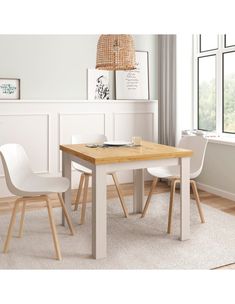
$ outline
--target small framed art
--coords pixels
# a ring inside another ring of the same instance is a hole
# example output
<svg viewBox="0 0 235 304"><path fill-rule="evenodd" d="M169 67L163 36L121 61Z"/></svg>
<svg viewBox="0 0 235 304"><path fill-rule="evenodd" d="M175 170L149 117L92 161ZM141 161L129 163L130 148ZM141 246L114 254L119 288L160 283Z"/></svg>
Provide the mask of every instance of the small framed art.
<svg viewBox="0 0 235 304"><path fill-rule="evenodd" d="M20 99L20 79L6 78L0 78L0 99L2 100L6 99L7 100L15 100Z"/></svg>
<svg viewBox="0 0 235 304"><path fill-rule="evenodd" d="M109 71L106 71L94 69L88 69L88 75L87 94L88 100L109 100L110 98L110 86L109 75Z"/></svg>
<svg viewBox="0 0 235 304"><path fill-rule="evenodd" d="M147 51L135 51L136 59L136 69L128 71L116 71L116 99L123 100L129 100L127 99L136 100L149 100L149 56Z"/></svg>

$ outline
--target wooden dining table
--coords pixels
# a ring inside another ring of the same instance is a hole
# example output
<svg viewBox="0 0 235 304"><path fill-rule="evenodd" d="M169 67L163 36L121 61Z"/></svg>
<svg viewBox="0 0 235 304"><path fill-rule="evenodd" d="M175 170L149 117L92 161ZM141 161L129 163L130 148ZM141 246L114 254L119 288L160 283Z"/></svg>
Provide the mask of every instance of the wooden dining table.
<svg viewBox="0 0 235 304"><path fill-rule="evenodd" d="M62 152L62 175L71 181L71 162L76 162L92 170L92 254L95 259L105 258L107 253L107 212L106 189L106 173L126 170L133 170L134 193L133 194L133 213L141 213L143 209L144 199L144 169L152 167L180 165L180 178L181 182L180 197L180 241L190 239L190 158L192 155L192 151L145 141L142 141L141 146L100 147L93 148L89 147L84 144L59 145ZM68 189L63 195L65 203L70 213L71 211L71 189ZM62 220L64 224L63 216Z"/></svg>

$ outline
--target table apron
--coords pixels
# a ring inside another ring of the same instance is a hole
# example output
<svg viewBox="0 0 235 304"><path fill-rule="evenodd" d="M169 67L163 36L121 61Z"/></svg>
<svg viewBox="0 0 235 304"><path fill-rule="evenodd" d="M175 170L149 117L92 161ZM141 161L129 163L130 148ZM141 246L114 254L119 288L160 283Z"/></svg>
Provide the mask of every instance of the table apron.
<svg viewBox="0 0 235 304"><path fill-rule="evenodd" d="M148 168L155 167L166 166L170 166L179 165L180 163L180 159L178 158L170 158L168 159L152 160L148 160L132 161L128 162L112 163L104 165L102 165L106 167L106 172L110 172L126 170L132 170Z"/></svg>
<svg viewBox="0 0 235 304"><path fill-rule="evenodd" d="M70 157L71 161L75 162L83 166L92 170L94 170L95 166L94 164L88 161L82 159L66 152L62 152L68 154Z"/></svg>
<svg viewBox="0 0 235 304"><path fill-rule="evenodd" d="M71 160L94 171L97 166L102 167L105 171L106 173L111 172L126 170L131 170L149 168L154 167L165 166L169 166L180 165L180 158L170 158L155 160L141 160L125 162L121 162L105 164L94 164L90 162L70 154L66 152L62 152L68 154Z"/></svg>

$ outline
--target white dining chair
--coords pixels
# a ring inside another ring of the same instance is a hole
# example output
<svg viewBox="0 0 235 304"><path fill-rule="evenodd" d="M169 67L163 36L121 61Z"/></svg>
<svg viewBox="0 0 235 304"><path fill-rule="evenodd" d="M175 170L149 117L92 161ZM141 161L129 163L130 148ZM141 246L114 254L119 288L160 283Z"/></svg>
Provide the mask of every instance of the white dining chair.
<svg viewBox="0 0 235 304"><path fill-rule="evenodd" d="M26 153L22 146L18 144L5 144L0 147L0 154L2 161L5 174L6 183L10 192L18 197L15 202L9 226L6 240L4 246L3 252L7 254L9 247L10 241L12 237L13 227L15 222L16 214L19 208L19 205L22 201L21 215L19 233L19 237L21 237L23 233L23 229L26 204L29 200L30 202L41 201L45 201L47 206L49 219L52 233L56 256L58 260L62 259L60 247L58 239L56 227L52 211L52 203L47 195L53 193L57 193L59 200L70 230L71 234L74 235L74 231L73 226L63 200L61 193L65 192L69 187L69 180L63 177L43 177L33 173Z"/></svg>
<svg viewBox="0 0 235 304"><path fill-rule="evenodd" d="M92 177L92 171L89 169L74 162L73 163L73 167L82 174L81 175L79 185L75 202L75 206L74 210L76 211L82 195L82 190L83 192L82 203L82 207L80 221L81 224L84 224L85 220L85 217L87 198L89 182L90 177ZM107 139L105 135L101 134L88 134L80 135L82 134L72 135L72 144L103 144ZM127 219L128 216L128 210L125 204L121 189L117 176L115 172L110 172L112 173L107 173L112 176L120 201L124 214L124 215Z"/></svg>
<svg viewBox="0 0 235 304"><path fill-rule="evenodd" d="M179 148L188 149L193 151L193 155L190 161L190 182L196 202L199 213L200 218L202 223L206 222L205 221L199 197L196 183L194 179L199 176L202 170L203 166L208 139L207 139L202 136L183 136L180 141L178 146ZM176 184L180 184L180 166L169 166L167 167L160 167L148 168L147 171L154 177L142 214L142 218L145 216L150 203L153 192L157 185L158 179L160 178L171 179L170 201L169 205L168 224L167 232L171 233L174 196L175 192Z"/></svg>

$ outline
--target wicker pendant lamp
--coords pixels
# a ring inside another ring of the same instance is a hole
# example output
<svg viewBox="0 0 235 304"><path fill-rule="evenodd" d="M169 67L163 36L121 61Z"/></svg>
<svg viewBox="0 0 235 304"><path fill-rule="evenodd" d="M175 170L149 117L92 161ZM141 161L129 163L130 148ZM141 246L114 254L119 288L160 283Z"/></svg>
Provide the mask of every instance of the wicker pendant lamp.
<svg viewBox="0 0 235 304"><path fill-rule="evenodd" d="M136 68L135 55L134 41L131 35L126 35L123 34L119 35L101 35L98 42L97 47L96 69L107 70L132 70Z"/></svg>

